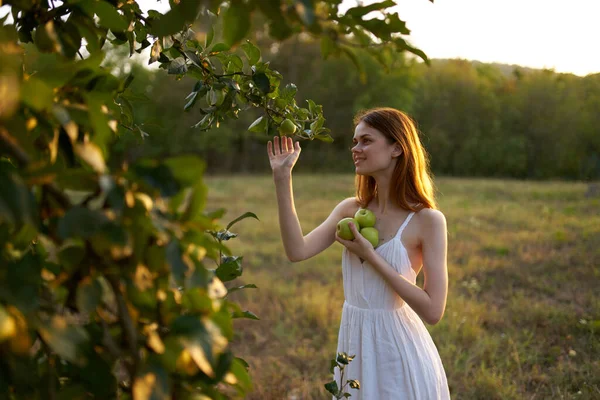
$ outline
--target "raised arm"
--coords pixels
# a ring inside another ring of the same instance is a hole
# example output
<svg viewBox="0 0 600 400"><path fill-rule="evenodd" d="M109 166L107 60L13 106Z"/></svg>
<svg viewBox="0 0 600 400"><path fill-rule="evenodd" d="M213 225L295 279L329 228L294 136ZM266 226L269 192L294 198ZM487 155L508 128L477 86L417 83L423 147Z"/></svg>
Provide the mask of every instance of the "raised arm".
<svg viewBox="0 0 600 400"><path fill-rule="evenodd" d="M274 137L274 143L268 141L267 148L270 162L273 173L273 177L276 189L278 208L280 231L286 255L290 261L295 262L302 261L320 253L334 243L337 222L344 217L353 214L352 207L356 208L354 198L348 198L337 205L327 219L320 225L304 237L299 221L294 203L292 180L291 172L299 156L301 150L298 141L294 144L292 139L287 137Z"/></svg>

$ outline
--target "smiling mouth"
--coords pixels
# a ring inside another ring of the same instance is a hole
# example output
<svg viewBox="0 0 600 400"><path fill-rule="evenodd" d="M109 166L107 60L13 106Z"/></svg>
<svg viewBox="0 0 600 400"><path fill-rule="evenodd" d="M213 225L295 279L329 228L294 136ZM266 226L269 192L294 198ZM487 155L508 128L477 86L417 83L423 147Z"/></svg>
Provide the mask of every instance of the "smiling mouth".
<svg viewBox="0 0 600 400"><path fill-rule="evenodd" d="M354 163L355 165L362 161L364 161L364 159L354 159Z"/></svg>

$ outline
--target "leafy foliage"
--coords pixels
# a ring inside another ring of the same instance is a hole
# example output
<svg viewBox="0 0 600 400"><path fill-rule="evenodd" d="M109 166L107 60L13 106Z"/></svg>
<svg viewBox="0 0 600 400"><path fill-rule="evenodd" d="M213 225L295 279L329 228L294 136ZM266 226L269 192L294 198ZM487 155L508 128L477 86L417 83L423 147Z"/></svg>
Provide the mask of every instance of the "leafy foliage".
<svg viewBox="0 0 600 400"><path fill-rule="evenodd" d="M355 379L348 379L344 380L345 367L354 359L355 355L349 356L345 351L337 354L336 358L331 360L330 371L333 375L335 368L339 368L340 379L339 384L334 380L325 384L323 387L337 399L347 398L352 397L350 393L346 392L346 387L348 386L353 389L360 390L360 382Z"/></svg>
<svg viewBox="0 0 600 400"><path fill-rule="evenodd" d="M203 116L194 126L206 131L250 108L261 107L265 115L250 128L274 134L283 120L291 119L300 138L331 141L321 107L309 99L306 109L296 105L294 84L279 87L283 76L262 60L258 47L243 39L249 34L254 11L265 15L271 36L280 40L301 32L328 37L329 50L351 54L350 45L414 51L392 34L407 32L397 15L384 12L393 2L379 3L385 21L364 20L360 9L339 17L337 1L295 1L285 6L279 1L170 1L171 9L163 14L152 9L144 16L135 0L66 0L57 5L50 1L9 0L10 14L0 21L0 186L0 392L11 398L115 398L178 398L196 393L214 400L247 393L251 386L247 363L233 354L228 344L234 339L233 318L259 318L227 298L227 293L256 286L230 283L243 274L242 257L233 255L224 243L238 236L228 229L241 220L258 217L250 212L233 219L223 230L219 222L226 210L208 212L205 207L207 189L201 178L206 165L198 157L185 155L124 161L111 157L115 145L126 135L149 136L135 117L136 94L129 88L135 76L118 77L105 65L107 49L124 45L131 55L150 49L149 63L155 63L177 79L188 77L196 81L183 110L197 109ZM372 32L370 39L343 36L355 31ZM197 16L209 21L193 31Z"/></svg>

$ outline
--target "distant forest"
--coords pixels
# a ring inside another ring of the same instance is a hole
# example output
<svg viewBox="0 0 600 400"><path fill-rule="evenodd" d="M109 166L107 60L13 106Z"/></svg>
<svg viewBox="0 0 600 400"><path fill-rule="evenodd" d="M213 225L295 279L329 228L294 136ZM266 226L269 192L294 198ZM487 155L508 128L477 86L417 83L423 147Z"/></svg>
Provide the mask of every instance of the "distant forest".
<svg viewBox="0 0 600 400"><path fill-rule="evenodd" d="M357 66L347 58L335 57L322 58L319 43L298 39L280 44L260 42L264 57L284 76L284 83L293 82L298 88L297 102L301 105L309 98L323 105L326 124L332 131L333 143L305 142L297 170L307 172L353 172L350 150L353 132L352 117L360 109L378 106L390 106L406 111L415 119L431 159L431 166L435 174L448 176L503 177L540 180L545 179L596 180L600 178L600 73L583 77L551 71L462 60L432 60L430 65L398 54L379 54L387 62L379 63L371 56L357 52ZM184 112L185 99L195 81L173 83L174 78L161 71L151 71L139 65L125 66L114 59L114 65L126 75L132 67L135 78L131 88L140 98L134 104L136 119L150 135L144 139L134 136L122 138L116 145L130 157L160 157L180 153L196 153L207 161L207 173L268 173L265 144L270 138L265 135L248 132L247 127L261 114L257 111L242 114L240 118L205 133L191 128L201 117L198 111ZM382 66L392 60L392 67L387 70ZM139 143L132 147L127 144L132 141Z"/></svg>

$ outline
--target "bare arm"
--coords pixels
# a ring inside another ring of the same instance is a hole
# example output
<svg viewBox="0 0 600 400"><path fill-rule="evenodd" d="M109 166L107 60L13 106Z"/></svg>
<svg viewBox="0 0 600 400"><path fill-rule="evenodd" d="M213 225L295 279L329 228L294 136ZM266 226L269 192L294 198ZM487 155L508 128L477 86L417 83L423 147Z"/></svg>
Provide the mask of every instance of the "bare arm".
<svg viewBox="0 0 600 400"><path fill-rule="evenodd" d="M354 234L357 239L353 241L347 241L336 238L351 251L370 263L375 270L381 274L399 296L427 323L433 325L440 321L445 310L448 286L447 265L447 235L445 215L436 210L424 210L423 221L423 235L422 244L424 279L424 288L422 289L415 285L399 274L394 269L383 257L374 250L372 245L354 229Z"/></svg>
<svg viewBox="0 0 600 400"><path fill-rule="evenodd" d="M354 203L354 199L347 199L338 204L329 216L323 223L304 237L294 203L291 171L300 154L300 147L298 142L294 145L291 138L284 137L280 139L276 136L273 145L270 141L267 146L276 190L280 230L285 251L289 260L295 262L307 259L321 252L334 243L337 222L348 213L347 209Z"/></svg>

